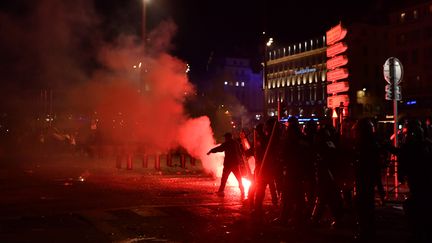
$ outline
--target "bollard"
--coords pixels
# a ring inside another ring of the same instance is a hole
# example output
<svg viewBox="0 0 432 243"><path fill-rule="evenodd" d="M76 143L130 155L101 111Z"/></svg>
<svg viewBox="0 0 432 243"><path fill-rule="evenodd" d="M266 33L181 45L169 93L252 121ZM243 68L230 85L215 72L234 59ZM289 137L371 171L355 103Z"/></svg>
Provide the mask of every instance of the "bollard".
<svg viewBox="0 0 432 243"><path fill-rule="evenodd" d="M118 154L116 156L116 167L117 169L121 169L121 166L122 156Z"/></svg>
<svg viewBox="0 0 432 243"><path fill-rule="evenodd" d="M127 169L130 170L134 169L133 168L132 158L132 154L130 153L129 152L126 156Z"/></svg>
<svg viewBox="0 0 432 243"><path fill-rule="evenodd" d="M185 162L186 164L186 159L184 154L181 154L180 156L180 160L181 168L186 168Z"/></svg>
<svg viewBox="0 0 432 243"><path fill-rule="evenodd" d="M190 159L191 166L195 166L196 164L196 159L195 158L191 156Z"/></svg>
<svg viewBox="0 0 432 243"><path fill-rule="evenodd" d="M160 164L160 155L156 154L155 157L155 168L156 170L160 170L161 169Z"/></svg>
<svg viewBox="0 0 432 243"><path fill-rule="evenodd" d="M142 158L142 162L143 168L148 168L148 156L149 155L143 154Z"/></svg>
<svg viewBox="0 0 432 243"><path fill-rule="evenodd" d="M169 153L166 155L167 165L168 167L172 167L172 157L171 153Z"/></svg>

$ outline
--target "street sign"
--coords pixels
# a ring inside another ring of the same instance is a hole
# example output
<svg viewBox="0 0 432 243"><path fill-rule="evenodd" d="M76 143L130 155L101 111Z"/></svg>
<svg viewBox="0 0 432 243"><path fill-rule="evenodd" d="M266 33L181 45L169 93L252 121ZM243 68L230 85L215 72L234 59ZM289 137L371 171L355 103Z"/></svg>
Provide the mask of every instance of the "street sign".
<svg viewBox="0 0 432 243"><path fill-rule="evenodd" d="M348 47L347 47L346 43L342 42L340 42L328 47L327 48L326 53L327 57L333 57L346 51Z"/></svg>
<svg viewBox="0 0 432 243"><path fill-rule="evenodd" d="M346 107L349 105L349 99L348 95L337 95L333 96L329 96L327 99L327 107L329 108L333 108L340 107L340 104L343 103L343 106Z"/></svg>
<svg viewBox="0 0 432 243"><path fill-rule="evenodd" d="M326 32L326 41L327 45L331 45L341 40L346 36L347 32L348 31L344 28L343 28L341 23L340 23Z"/></svg>
<svg viewBox="0 0 432 243"><path fill-rule="evenodd" d="M336 56L328 60L327 59L326 65L328 70L329 70L346 65L348 63L348 59L346 55L338 55L340 56Z"/></svg>
<svg viewBox="0 0 432 243"><path fill-rule="evenodd" d="M349 85L347 81L341 81L343 82L338 82L332 83L327 85L327 93L330 94L334 94L348 91L349 89Z"/></svg>
<svg viewBox="0 0 432 243"><path fill-rule="evenodd" d="M338 68L327 72L327 81L335 81L347 78L349 75L348 69L344 68Z"/></svg>
<svg viewBox="0 0 432 243"><path fill-rule="evenodd" d="M397 85L395 88L393 85L386 85L385 88L385 99L388 100L396 100L398 101L402 99L401 91L401 87Z"/></svg>
<svg viewBox="0 0 432 243"><path fill-rule="evenodd" d="M388 85L385 86L385 99L388 100L393 100L394 97L393 92L393 86L388 84Z"/></svg>
<svg viewBox="0 0 432 243"><path fill-rule="evenodd" d="M385 80L390 84L393 84L391 83L392 77L393 79L395 84L399 84L402 80L403 76L403 67L401 63L398 59L394 57L391 57L386 60L384 65L383 68L383 72ZM393 73L392 75L391 68L392 66L394 69Z"/></svg>

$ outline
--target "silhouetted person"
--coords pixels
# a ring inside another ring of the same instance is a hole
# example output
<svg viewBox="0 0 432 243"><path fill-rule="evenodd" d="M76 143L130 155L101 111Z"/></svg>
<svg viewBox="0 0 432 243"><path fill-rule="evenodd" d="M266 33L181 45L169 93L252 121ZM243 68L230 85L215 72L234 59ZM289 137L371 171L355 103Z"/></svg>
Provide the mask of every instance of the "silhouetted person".
<svg viewBox="0 0 432 243"><path fill-rule="evenodd" d="M355 166L356 198L356 203L358 226L358 231L355 238L362 240L367 240L373 238L375 234L375 218L374 213L375 207L374 194L375 196L374 190L376 183L377 173L380 173L380 168L379 164L380 158L380 149L377 141L374 135L374 127L372 122L368 119L364 118L359 120L354 127L355 131L355 135L354 150L356 159Z"/></svg>
<svg viewBox="0 0 432 243"><path fill-rule="evenodd" d="M321 218L324 212L325 206L329 206L333 218L332 225L334 227L338 226L343 215L343 204L339 188L336 181L334 171L336 164L335 164L337 152L335 143L332 140L328 127L324 127L319 130L315 140L317 153L316 170L317 198L315 201L315 205L312 216L312 222L317 224Z"/></svg>
<svg viewBox="0 0 432 243"><path fill-rule="evenodd" d="M257 162L260 164L257 168L255 177L256 181L256 194L254 206L254 215L260 218L263 214L262 209L263 201L265 196L265 192L267 185L270 185L270 189L272 194L273 199L276 200L275 189L274 182L275 184L275 177L277 173L279 167L278 158L279 160L280 142L280 129L279 124L276 119L272 118L268 119L264 126L264 133L261 139L262 145L261 151L258 152L258 158L263 157Z"/></svg>
<svg viewBox="0 0 432 243"><path fill-rule="evenodd" d="M406 180L410 190L410 194L404 205L405 211L408 217L409 224L412 228L413 236L414 237L413 242L432 242L431 226L432 214L432 210L430 204L430 194L432 186L432 178L431 174L432 170L431 166L432 160L432 145L430 140L424 137L424 132L420 124L417 120L412 120L407 123L407 133L403 143L402 143L398 153L399 165L399 180L402 182Z"/></svg>
<svg viewBox="0 0 432 243"><path fill-rule="evenodd" d="M316 191L317 187L315 177L315 166L317 158L317 150L315 142L317 134L318 128L317 124L314 120L309 120L306 124L303 131L304 135L304 142L306 147L307 153L304 153L304 179L303 186L305 193L307 201L306 202L306 215L310 216L313 210L316 198Z"/></svg>
<svg viewBox="0 0 432 243"><path fill-rule="evenodd" d="M239 186L241 193L241 197L244 198L244 188L242 182L242 176L240 168L240 164L242 159L242 154L240 146L233 138L232 133L225 133L224 136L225 142L218 146L210 150L207 154L208 155L211 153L224 152L225 154L223 167L223 171L221 179L221 183L218 191L217 192L218 196L224 196L224 191L226 184L228 178L231 172L233 173L238 181Z"/></svg>
<svg viewBox="0 0 432 243"><path fill-rule="evenodd" d="M257 184L260 178L258 178L262 164L263 158L268 145L268 141L270 137L271 130L266 132L264 130L264 124L261 123L256 126L254 130L255 135L254 147L253 147L255 162L255 167L253 175L253 182L251 185L250 190L248 194L249 201L252 208L254 208L255 200L255 195ZM268 183L272 199L273 204L276 205L278 201L275 183L275 181L268 180Z"/></svg>
<svg viewBox="0 0 432 243"><path fill-rule="evenodd" d="M304 210L305 206L304 195L304 191L302 187L302 182L304 178L304 168L303 159L304 161L305 148L302 144L302 133L297 118L291 116L288 120L288 125L282 148L283 156L282 154L283 171L282 194L281 199L282 199L280 222L287 224L290 218L295 227L304 222Z"/></svg>

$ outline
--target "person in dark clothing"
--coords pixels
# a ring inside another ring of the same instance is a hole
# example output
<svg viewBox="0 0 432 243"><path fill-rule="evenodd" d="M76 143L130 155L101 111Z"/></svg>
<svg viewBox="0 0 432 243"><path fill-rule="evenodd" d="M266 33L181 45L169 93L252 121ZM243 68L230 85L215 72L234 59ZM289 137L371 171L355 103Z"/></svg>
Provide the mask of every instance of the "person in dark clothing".
<svg viewBox="0 0 432 243"><path fill-rule="evenodd" d="M255 194L257 186L259 179L260 171L264 155L267 148L268 142L270 135L264 131L264 124L260 123L255 127L254 132L254 149L253 147L255 162L255 167L253 175L253 182L250 188L248 195L249 200L251 208L254 208L255 200ZM275 182L274 180L268 180L268 183L272 199L273 204L277 206L278 199Z"/></svg>
<svg viewBox="0 0 432 243"><path fill-rule="evenodd" d="M304 154L304 171L305 173L303 185L305 193L306 201L306 215L310 216L312 213L316 199L316 191L317 187L315 177L315 166L317 159L317 150L315 141L317 136L318 128L317 123L312 119L307 122L304 128L304 139L306 150L309 152Z"/></svg>
<svg viewBox="0 0 432 243"><path fill-rule="evenodd" d="M301 226L305 219L304 216L305 203L304 196L304 191L302 185L304 178L304 170L303 155L306 153L305 148L302 144L302 133L297 118L291 116L288 120L288 125L285 138L284 138L282 155L283 173L282 191L281 202L282 202L281 209L281 214L279 220L282 223L289 223L290 219L293 226Z"/></svg>
<svg viewBox="0 0 432 243"><path fill-rule="evenodd" d="M328 127L322 127L317 134L315 142L317 154L316 169L317 198L315 202L315 206L312 215L312 223L317 224L322 216L326 205L328 205L333 218L332 225L333 227L337 227L340 222L343 215L343 203L340 192L340 189L337 184L334 174L336 153L337 153L336 146L332 140Z"/></svg>
<svg viewBox="0 0 432 243"><path fill-rule="evenodd" d="M241 193L241 197L244 198L244 188L242 182L242 176L240 168L240 165L242 158L240 145L234 140L231 133L224 134L225 142L218 146L210 150L207 154L208 155L211 153L224 152L225 154L223 166L224 166L219 189L217 192L218 196L224 196L224 191L227 180L231 172L234 174L238 182Z"/></svg>
<svg viewBox="0 0 432 243"><path fill-rule="evenodd" d="M380 167L379 163L380 159L380 148L374 134L374 127L372 122L366 118L362 118L354 126L355 133L354 150L356 158L355 167L356 199L358 231L355 237L360 240L367 240L373 238L375 234L375 227L374 223L375 219L374 213L375 207L375 193L374 189L376 184L377 173L380 173Z"/></svg>
<svg viewBox="0 0 432 243"><path fill-rule="evenodd" d="M424 137L424 132L420 124L417 120L412 120L407 123L407 133L405 139L400 148L396 150L399 162L398 167L399 174L398 175L401 182L406 181L410 190L410 194L408 198L404 203L404 209L407 215L413 238L413 242L432 242L432 235L430 229L430 221L432 217L432 210L430 206L430 191L432 187L432 179L431 175L432 169L431 165L432 157L432 144L430 140Z"/></svg>
<svg viewBox="0 0 432 243"><path fill-rule="evenodd" d="M255 188L255 198L251 198L256 213L260 214L262 209L262 205L265 195L265 191L268 184L269 186L273 204L277 204L277 196L275 182L275 177L277 164L277 160L279 133L279 125L275 119L269 119L264 126L258 127L257 134L257 142L255 150L256 161L254 174ZM271 137L273 141L270 141Z"/></svg>

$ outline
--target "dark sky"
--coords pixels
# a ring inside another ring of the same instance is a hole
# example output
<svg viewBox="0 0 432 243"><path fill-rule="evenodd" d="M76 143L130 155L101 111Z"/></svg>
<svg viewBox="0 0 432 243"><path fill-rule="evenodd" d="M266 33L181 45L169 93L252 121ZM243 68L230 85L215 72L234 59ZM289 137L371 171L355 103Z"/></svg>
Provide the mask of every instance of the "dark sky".
<svg viewBox="0 0 432 243"><path fill-rule="evenodd" d="M192 70L202 70L211 52L222 55L259 57L264 41L261 32L266 31L269 37L273 37L276 44L290 44L310 38L318 37L341 20L348 21L366 15L371 12L382 2L405 2L409 0L364 0L360 1L312 0L305 1L273 0L250 1L241 0L148 0L147 9L147 26L148 32L165 19L172 19L179 27L173 41L174 48L172 53L192 65ZM104 39L115 38L121 33L141 35L142 0L94 0L94 13L100 21L98 32L103 33ZM18 19L32 11L41 0L33 1L17 0L0 1L0 14L14 15L14 18ZM88 0L82 6L92 2ZM48 11L55 11L55 6Z"/></svg>
<svg viewBox="0 0 432 243"><path fill-rule="evenodd" d="M309 38L317 37L330 27L337 24L340 20L357 17L373 9L376 1L369 0L357 1L336 1L332 0L322 1L296 1L278 0L256 1L234 0L150 0L147 6L147 24L149 30L162 20L171 17L178 26L178 32L174 40L175 49L174 53L186 61L201 68L212 51L217 54L248 55L253 56L259 55L259 46L263 41L261 32L265 31L278 42L289 43L300 41ZM124 30L129 29L131 25L135 27L134 31L140 31L141 11L141 0L111 1L97 1L97 7L105 16L109 16L109 26L117 26Z"/></svg>

